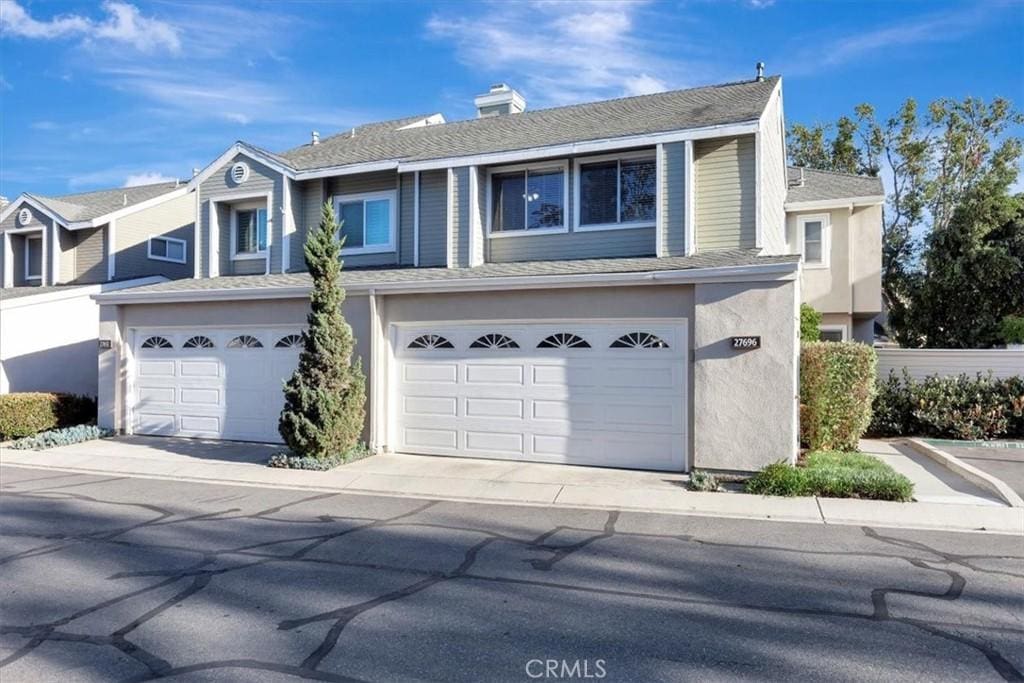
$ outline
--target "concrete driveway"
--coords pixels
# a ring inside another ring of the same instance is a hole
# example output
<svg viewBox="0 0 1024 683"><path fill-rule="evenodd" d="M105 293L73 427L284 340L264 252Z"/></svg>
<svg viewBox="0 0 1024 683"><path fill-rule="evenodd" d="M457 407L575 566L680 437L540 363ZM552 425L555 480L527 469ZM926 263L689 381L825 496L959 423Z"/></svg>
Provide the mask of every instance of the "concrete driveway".
<svg viewBox="0 0 1024 683"><path fill-rule="evenodd" d="M291 681L522 681L593 677L602 670L607 681L782 680L874 680L993 681L1022 679L1024 650L1020 616L1024 611L1024 548L1018 537L672 516L611 511L509 506L217 485L0 467L0 679L7 683L46 681Z"/></svg>
<svg viewBox="0 0 1024 683"><path fill-rule="evenodd" d="M947 442L941 442L940 448L955 457L1003 481L1020 496L1024 498L1024 448L1004 447L952 446Z"/></svg>

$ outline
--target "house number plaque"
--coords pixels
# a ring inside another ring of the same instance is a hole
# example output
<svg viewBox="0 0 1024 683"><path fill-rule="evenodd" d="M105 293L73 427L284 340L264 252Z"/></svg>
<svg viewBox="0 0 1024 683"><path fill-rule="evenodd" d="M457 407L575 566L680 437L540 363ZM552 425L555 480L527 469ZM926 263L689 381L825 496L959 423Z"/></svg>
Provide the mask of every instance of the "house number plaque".
<svg viewBox="0 0 1024 683"><path fill-rule="evenodd" d="M761 336L735 336L731 338L732 340L732 348L738 350L748 350L759 349L761 345Z"/></svg>

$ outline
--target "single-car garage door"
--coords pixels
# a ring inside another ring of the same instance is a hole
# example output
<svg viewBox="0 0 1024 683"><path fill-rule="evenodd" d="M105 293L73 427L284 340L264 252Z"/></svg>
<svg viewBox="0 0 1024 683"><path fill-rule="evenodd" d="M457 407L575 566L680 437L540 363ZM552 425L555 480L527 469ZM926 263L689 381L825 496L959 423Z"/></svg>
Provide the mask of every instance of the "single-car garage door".
<svg viewBox="0 0 1024 683"><path fill-rule="evenodd" d="M685 464L685 445L687 345L685 321L667 323L632 322L571 324L397 325L392 335L396 364L391 381L392 441L399 452L652 469L681 470Z"/></svg>
<svg viewBox="0 0 1024 683"><path fill-rule="evenodd" d="M171 329L134 330L134 361L129 402L134 433L271 442L281 442L277 427L279 414L283 405L282 382L290 376L296 366L300 347L299 330L287 328Z"/></svg>

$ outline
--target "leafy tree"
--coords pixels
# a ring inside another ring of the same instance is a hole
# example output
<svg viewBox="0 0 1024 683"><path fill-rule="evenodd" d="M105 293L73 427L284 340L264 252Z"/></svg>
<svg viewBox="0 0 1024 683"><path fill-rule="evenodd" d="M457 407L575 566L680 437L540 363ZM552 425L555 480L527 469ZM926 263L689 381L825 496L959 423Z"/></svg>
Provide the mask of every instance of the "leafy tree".
<svg viewBox="0 0 1024 683"><path fill-rule="evenodd" d="M820 326L822 318L822 314L806 303L802 303L800 309L800 340L804 342L820 341Z"/></svg>
<svg viewBox="0 0 1024 683"><path fill-rule="evenodd" d="M1015 181L1022 152L1021 138L1007 134L1011 126L1024 122L1007 99L997 98L988 103L975 97L958 100L942 98L932 102L922 116L914 99L907 99L893 116L879 121L872 106L864 103L855 108L855 118L841 117L835 127L835 135L829 138L830 125L793 126L789 140L792 163L821 169L883 176L889 194L883 214L882 257L883 298L892 330L897 338L941 338L943 334L924 335L921 316L912 324L909 318L913 297L925 296L930 290L920 288L922 274L930 273L920 257L929 240L916 237L922 232L942 232L965 203L979 209L985 203L968 197L1005 197L1007 188ZM983 223L992 220L992 215L977 218ZM970 218L962 215L960 221L972 222ZM984 302L974 301L979 308Z"/></svg>
<svg viewBox="0 0 1024 683"><path fill-rule="evenodd" d="M898 332L897 339L902 345L941 348L979 348L993 346L1003 342L1002 321L1008 316L1024 312L1024 195L1010 196L978 187L955 211L948 225L933 230L926 238L922 270L909 278L907 294L908 305L902 329Z"/></svg>
<svg viewBox="0 0 1024 683"><path fill-rule="evenodd" d="M284 386L285 404L279 419L279 432L288 446L296 455L321 459L344 454L356 446L362 433L365 416L365 381L359 358L352 362L354 340L351 328L344 318L341 309L346 295L339 281L341 270L340 251L342 242L337 239L339 228L332 206L324 204L319 227L309 236L304 249L306 264L313 280L307 330L302 333L303 348L296 371Z"/></svg>

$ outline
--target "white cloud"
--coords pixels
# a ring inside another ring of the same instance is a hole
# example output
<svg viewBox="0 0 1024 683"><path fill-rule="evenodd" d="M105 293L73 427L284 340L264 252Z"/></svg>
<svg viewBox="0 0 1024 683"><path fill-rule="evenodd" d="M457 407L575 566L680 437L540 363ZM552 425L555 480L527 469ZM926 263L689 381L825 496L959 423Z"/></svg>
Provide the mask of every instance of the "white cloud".
<svg viewBox="0 0 1024 683"><path fill-rule="evenodd" d="M40 121L35 121L30 124L30 127L35 130L46 131L52 131L58 129L58 124L52 121L46 120L38 120Z"/></svg>
<svg viewBox="0 0 1024 683"><path fill-rule="evenodd" d="M167 182L174 182L176 178L165 175L159 172L153 172L151 171L132 174L128 175L124 180L123 187L130 187Z"/></svg>
<svg viewBox="0 0 1024 683"><path fill-rule="evenodd" d="M524 91L533 104L556 105L618 96L649 93L686 85L680 82L677 74L685 71L682 63L669 61L660 56L662 45L650 41L636 25L645 3L607 0L569 3L537 0L529 3L488 4L482 13L473 16L435 15L427 22L428 34L433 38L452 41L461 61L469 66L489 72L487 77L507 80Z"/></svg>
<svg viewBox="0 0 1024 683"><path fill-rule="evenodd" d="M36 19L16 0L2 0L2 10L0 14L0 26L7 34L32 39L81 38L85 43L92 44L102 41L105 45L111 42L128 45L141 52L147 53L162 50L177 54L182 47L177 28L168 22L143 16L135 5L115 0L108 0L101 5L107 17L100 22L80 15L70 14L59 15L47 20Z"/></svg>

